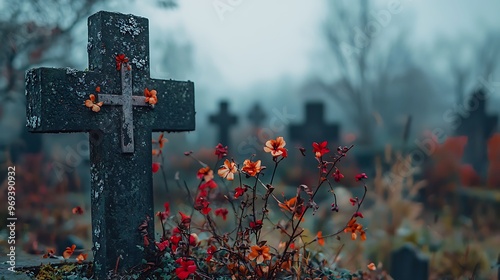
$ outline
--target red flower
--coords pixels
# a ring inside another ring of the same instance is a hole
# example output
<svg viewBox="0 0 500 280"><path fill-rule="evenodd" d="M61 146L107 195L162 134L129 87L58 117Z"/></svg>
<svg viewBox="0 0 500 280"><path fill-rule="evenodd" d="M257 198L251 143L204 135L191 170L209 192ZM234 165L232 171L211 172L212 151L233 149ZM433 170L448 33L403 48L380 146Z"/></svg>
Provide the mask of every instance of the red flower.
<svg viewBox="0 0 500 280"><path fill-rule="evenodd" d="M354 213L353 217L356 218L357 217L364 218L363 214L361 212L358 212Z"/></svg>
<svg viewBox="0 0 500 280"><path fill-rule="evenodd" d="M243 195L247 190L247 188L245 187L237 187L236 189L235 187L235 192L234 197L235 199Z"/></svg>
<svg viewBox="0 0 500 280"><path fill-rule="evenodd" d="M152 172L155 173L159 171L160 167L160 163L156 162L153 162L152 165Z"/></svg>
<svg viewBox="0 0 500 280"><path fill-rule="evenodd" d="M228 151L228 147L227 146L223 146L220 142L215 148L215 155L219 156L218 157L218 159L222 159L223 157L227 156Z"/></svg>
<svg viewBox="0 0 500 280"><path fill-rule="evenodd" d="M357 204L358 200L357 196L354 200L354 198L350 198L350 202L352 205L353 206Z"/></svg>
<svg viewBox="0 0 500 280"><path fill-rule="evenodd" d="M164 251L167 247L169 247L170 244L168 240L166 240L162 242L156 242L156 245L160 251L160 252Z"/></svg>
<svg viewBox="0 0 500 280"><path fill-rule="evenodd" d="M170 216L170 207L169 202L165 202L164 205L165 211L161 212L157 212L156 216L158 216L162 222L164 220Z"/></svg>
<svg viewBox="0 0 500 280"><path fill-rule="evenodd" d="M178 278L182 280L182 279L186 279L192 274L196 272L196 265L194 261L192 260L187 260L187 258L180 258L176 260L176 263L180 265L180 267L176 268L175 272Z"/></svg>
<svg viewBox="0 0 500 280"><path fill-rule="evenodd" d="M207 254L208 254L207 258L205 260L208 262L213 258L213 254L217 251L216 247L213 245L211 245L207 250Z"/></svg>
<svg viewBox="0 0 500 280"><path fill-rule="evenodd" d="M322 156L330 151L327 147L328 142L327 141L323 141L323 142L319 144L316 142L315 142L312 144L313 148L313 152L314 152L316 157L318 158L322 157Z"/></svg>
<svg viewBox="0 0 500 280"><path fill-rule="evenodd" d="M189 224L191 221L191 217L181 212L178 213L181 215L181 223L185 224Z"/></svg>
<svg viewBox="0 0 500 280"><path fill-rule="evenodd" d="M222 217L225 222L227 218L228 210L225 208L219 208L215 210L215 215L218 216L222 216Z"/></svg>
<svg viewBox="0 0 500 280"><path fill-rule="evenodd" d="M119 54L115 57L116 67L116 68L119 72L121 69L122 62L123 63L128 63L129 61L129 59L124 55L126 54Z"/></svg>
<svg viewBox="0 0 500 280"><path fill-rule="evenodd" d="M195 233L191 233L189 238L189 242L190 246L194 246L193 247L197 245L198 241L198 237Z"/></svg>
<svg viewBox="0 0 500 280"><path fill-rule="evenodd" d="M81 206L76 206L78 207L74 207L72 210L72 212L73 214L82 215L84 211L83 210Z"/></svg>
<svg viewBox="0 0 500 280"><path fill-rule="evenodd" d="M211 209L209 206L210 202L204 197L206 196L198 196L198 197L195 202L194 208L199 211L203 214L206 215L210 213Z"/></svg>
<svg viewBox="0 0 500 280"><path fill-rule="evenodd" d="M358 181L363 180L361 179L366 179L368 178L366 174L364 173L360 173L362 174L358 174L355 176L355 180Z"/></svg>
<svg viewBox="0 0 500 280"><path fill-rule="evenodd" d="M254 230L258 230L258 229L262 228L263 223L262 220L256 220L255 222L251 221L249 225L250 225L250 228Z"/></svg>
<svg viewBox="0 0 500 280"><path fill-rule="evenodd" d="M213 189L217 187L217 183L213 180L209 180L209 181L204 183L200 185L199 189L202 190L206 189L207 188Z"/></svg>
<svg viewBox="0 0 500 280"><path fill-rule="evenodd" d="M332 175L332 176L336 182L340 182L341 179L344 178L344 175L340 173L340 172L337 168L336 170Z"/></svg>

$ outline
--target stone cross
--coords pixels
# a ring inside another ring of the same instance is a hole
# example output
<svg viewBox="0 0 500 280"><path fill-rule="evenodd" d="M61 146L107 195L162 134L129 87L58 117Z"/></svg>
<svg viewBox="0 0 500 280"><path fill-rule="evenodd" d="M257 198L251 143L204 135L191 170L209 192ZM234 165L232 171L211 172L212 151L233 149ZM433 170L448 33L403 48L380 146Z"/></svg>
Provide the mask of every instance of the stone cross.
<svg viewBox="0 0 500 280"><path fill-rule="evenodd" d="M237 116L230 114L228 109L229 105L227 101L221 101L219 105L219 112L215 115L211 115L209 119L210 123L214 124L219 127L218 136L218 142L226 146L231 147L230 138L230 126L237 124L238 120Z"/></svg>
<svg viewBox="0 0 500 280"><path fill-rule="evenodd" d="M472 165L477 173L483 178L485 178L488 164L487 151L487 146L488 140L494 132L497 126L498 120L497 116L487 114L486 109L486 101L488 97L485 89L480 89L476 90L468 101L468 105L465 112L458 112L454 119L457 126L455 133L458 136L467 136L468 140L464 152L463 161Z"/></svg>
<svg viewBox="0 0 500 280"><path fill-rule="evenodd" d="M120 271L139 265L144 257L143 252L136 246L144 246L143 238L138 230L139 225L148 217L153 218L152 161L152 132L170 132L191 131L195 129L194 86L193 82L151 79L149 67L150 61L149 50L148 19L136 16L101 11L88 18L89 35L87 48L89 60L88 72L71 69L39 68L29 70L26 75L27 115L27 126L31 132L52 133L89 132L90 154L92 230L95 276L99 279L106 279L106 275L118 262ZM84 105L90 94L95 94L96 102L104 102L99 112L95 112ZM157 103L154 107L146 103L144 88L157 91ZM149 222L148 231L150 235L154 235L153 222Z"/></svg>
<svg viewBox="0 0 500 280"><path fill-rule="evenodd" d="M391 272L390 274L393 279L422 280L427 280L429 276L429 263L428 258L423 255L419 252L411 245L407 244L398 250L392 253L391 258Z"/></svg>
<svg viewBox="0 0 500 280"><path fill-rule="evenodd" d="M256 103L252 108L248 114L248 119L252 125L256 128L260 127L263 122L267 117L266 113L265 112L262 108L259 103Z"/></svg>
<svg viewBox="0 0 500 280"><path fill-rule="evenodd" d="M312 149L312 143L317 142L328 141L330 147L334 147L333 145L339 145L339 124L327 124L324 119L324 105L321 103L306 103L306 116L305 123L300 125L290 125L290 139L307 149Z"/></svg>

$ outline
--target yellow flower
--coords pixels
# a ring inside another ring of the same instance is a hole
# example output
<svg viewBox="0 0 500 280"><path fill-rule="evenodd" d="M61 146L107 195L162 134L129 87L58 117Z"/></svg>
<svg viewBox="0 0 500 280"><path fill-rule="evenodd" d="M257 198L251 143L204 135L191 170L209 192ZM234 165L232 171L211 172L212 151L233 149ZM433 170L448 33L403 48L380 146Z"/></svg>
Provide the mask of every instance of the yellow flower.
<svg viewBox="0 0 500 280"><path fill-rule="evenodd" d="M250 248L252 250L251 251L248 256L249 260L254 260L256 259L257 264L259 264L267 260L270 260L271 258L270 252L269 254L270 249L267 245L261 246L255 245Z"/></svg>
<svg viewBox="0 0 500 280"><path fill-rule="evenodd" d="M218 175L221 177L225 178L228 180L234 180L234 175L237 171L237 168L235 163L226 159L225 159L224 163L220 168L218 171Z"/></svg>

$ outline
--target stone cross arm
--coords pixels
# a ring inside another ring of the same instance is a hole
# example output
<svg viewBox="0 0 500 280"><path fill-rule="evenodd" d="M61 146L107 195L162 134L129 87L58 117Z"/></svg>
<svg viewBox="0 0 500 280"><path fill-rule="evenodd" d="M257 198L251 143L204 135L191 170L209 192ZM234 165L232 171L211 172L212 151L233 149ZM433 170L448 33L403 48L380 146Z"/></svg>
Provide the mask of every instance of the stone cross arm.
<svg viewBox="0 0 500 280"><path fill-rule="evenodd" d="M106 81L101 80L101 74L89 71L79 71L71 69L37 68L28 71L26 77L26 90L30 95L27 107L27 125L31 132L88 132L94 130L105 130L109 125L110 118L102 117L109 114L122 114L120 106L106 106L97 114L83 105L88 98L90 94L95 94L99 102L99 94L122 94L116 90L106 87ZM153 109L148 106L134 106L134 126L144 128L154 132L159 131L169 131L169 132L194 130L195 126L194 109L194 84L189 82L149 79L148 88L157 90L158 102ZM144 98L143 89L133 89L133 97ZM96 92L96 87L100 87L100 93ZM113 123L111 124L118 126L121 124Z"/></svg>

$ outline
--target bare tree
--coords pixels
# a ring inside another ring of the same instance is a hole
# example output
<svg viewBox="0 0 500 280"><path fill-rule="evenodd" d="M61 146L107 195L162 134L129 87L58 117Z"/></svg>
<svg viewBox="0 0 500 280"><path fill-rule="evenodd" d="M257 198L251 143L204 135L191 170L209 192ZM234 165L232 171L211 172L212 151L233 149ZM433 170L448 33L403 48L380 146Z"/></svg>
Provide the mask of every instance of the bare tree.
<svg viewBox="0 0 500 280"><path fill-rule="evenodd" d="M322 71L327 75L311 81L321 88L343 106L340 106L354 123L359 133L359 143L368 144L373 144L376 115L382 115L389 110L385 109L386 100L390 98L387 91L390 82L400 76L404 76L406 72L415 70L411 60L411 56L405 45L404 36L398 32L395 37L391 32L384 33L384 40L380 40L380 32L392 31L400 26L389 27L391 20L395 15L388 10L384 9L373 11L369 1L361 0L356 2L348 1L328 1L329 15L323 28L327 46L333 60L326 71Z"/></svg>

